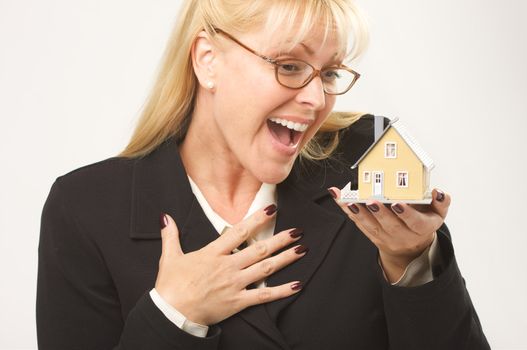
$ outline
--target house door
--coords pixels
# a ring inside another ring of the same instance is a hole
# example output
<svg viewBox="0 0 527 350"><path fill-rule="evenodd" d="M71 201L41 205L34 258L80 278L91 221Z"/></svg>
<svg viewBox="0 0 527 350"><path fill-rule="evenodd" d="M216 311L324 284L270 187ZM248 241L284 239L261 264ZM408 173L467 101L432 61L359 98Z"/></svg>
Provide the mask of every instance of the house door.
<svg viewBox="0 0 527 350"><path fill-rule="evenodd" d="M374 172L373 175L373 196L376 197L383 197L383 172Z"/></svg>

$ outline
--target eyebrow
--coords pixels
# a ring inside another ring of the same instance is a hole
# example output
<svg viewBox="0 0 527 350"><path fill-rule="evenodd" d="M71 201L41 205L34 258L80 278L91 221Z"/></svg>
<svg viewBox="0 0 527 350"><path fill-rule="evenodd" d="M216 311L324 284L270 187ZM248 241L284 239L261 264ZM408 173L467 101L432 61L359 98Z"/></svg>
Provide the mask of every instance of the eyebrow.
<svg viewBox="0 0 527 350"><path fill-rule="evenodd" d="M303 49L311 56L313 56L315 53L315 51L309 47L309 46L302 42L300 44ZM340 53L336 52L333 54L333 58L338 56L339 54Z"/></svg>
<svg viewBox="0 0 527 350"><path fill-rule="evenodd" d="M312 50L309 46L302 42L300 44L309 55L313 55L315 53L314 50Z"/></svg>

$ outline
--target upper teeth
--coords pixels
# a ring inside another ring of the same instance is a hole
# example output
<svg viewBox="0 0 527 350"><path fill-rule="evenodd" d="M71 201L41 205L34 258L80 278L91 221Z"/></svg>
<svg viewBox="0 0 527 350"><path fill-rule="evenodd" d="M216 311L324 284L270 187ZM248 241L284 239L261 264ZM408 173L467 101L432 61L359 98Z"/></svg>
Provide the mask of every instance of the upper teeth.
<svg viewBox="0 0 527 350"><path fill-rule="evenodd" d="M271 121L296 131L303 132L308 128L308 124L298 123L279 118L270 118Z"/></svg>

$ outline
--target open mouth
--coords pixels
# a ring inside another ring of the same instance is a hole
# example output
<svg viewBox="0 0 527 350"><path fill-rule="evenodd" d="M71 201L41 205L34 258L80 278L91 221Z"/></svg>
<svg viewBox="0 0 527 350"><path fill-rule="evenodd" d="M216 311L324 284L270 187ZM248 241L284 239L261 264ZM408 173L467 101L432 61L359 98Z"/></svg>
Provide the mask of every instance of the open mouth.
<svg viewBox="0 0 527 350"><path fill-rule="evenodd" d="M304 131L308 128L308 124L298 123L279 118L271 118L267 120L267 123L272 135L277 141L286 146L291 147L297 146L299 142Z"/></svg>

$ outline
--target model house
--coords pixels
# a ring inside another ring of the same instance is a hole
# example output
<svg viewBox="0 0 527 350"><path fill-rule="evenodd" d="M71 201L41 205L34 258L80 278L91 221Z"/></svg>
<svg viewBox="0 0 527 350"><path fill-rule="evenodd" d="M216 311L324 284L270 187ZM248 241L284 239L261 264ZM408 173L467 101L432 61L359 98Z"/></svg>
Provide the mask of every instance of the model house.
<svg viewBox="0 0 527 350"><path fill-rule="evenodd" d="M349 202L364 202L373 199L386 203L401 201L412 203L431 203L430 178L430 173L434 166L433 161L418 144L401 123L396 119L390 122L386 128L382 131L382 117L376 121L376 133L374 143L351 168L358 169L358 177L357 190L351 190L349 186L342 191L342 199Z"/></svg>

